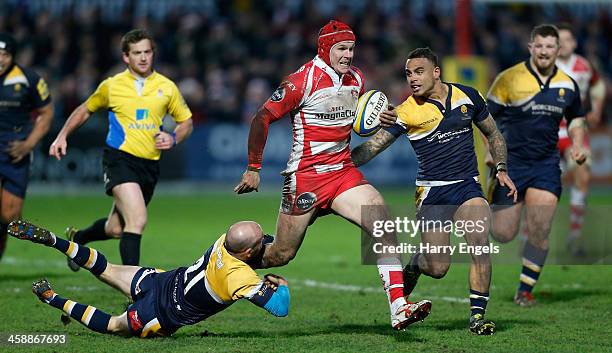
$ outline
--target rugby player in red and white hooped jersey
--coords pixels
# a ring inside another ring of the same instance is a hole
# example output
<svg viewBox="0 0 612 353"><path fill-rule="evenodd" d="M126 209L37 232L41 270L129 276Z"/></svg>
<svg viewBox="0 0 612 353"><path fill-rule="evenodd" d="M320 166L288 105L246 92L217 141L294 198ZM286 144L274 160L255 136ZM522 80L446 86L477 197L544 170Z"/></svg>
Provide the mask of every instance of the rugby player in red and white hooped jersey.
<svg viewBox="0 0 612 353"><path fill-rule="evenodd" d="M382 197L378 191L366 181L364 177L351 161L349 143L358 97L365 92L363 74L352 63L356 37L349 25L333 19L320 30L318 41L318 55L284 80L270 98L259 110L252 122L248 142L248 167L234 191L239 194L257 191L260 181L259 172L269 124L289 114L292 122L293 145L287 167L282 173L285 178L275 238L265 249L260 263L254 266L267 268L285 265L294 258L302 242L308 227L320 215L334 213L361 227L368 234L372 234L374 221L388 219L388 213ZM392 328L403 329L410 324L423 319L429 314L432 302L425 300L415 303L407 302L403 295L402 265L398 254L377 254L377 265L390 306ZM389 126L396 121L397 116L392 107L381 115L382 124ZM387 233L378 240L384 245L396 245L395 233ZM363 206L370 206L366 213L361 211Z"/></svg>
<svg viewBox="0 0 612 353"><path fill-rule="evenodd" d="M597 126L601 120L605 93L605 85L587 59L575 53L577 42L572 27L566 23L558 25L560 48L559 55L556 61L557 66L575 80L579 87L581 94L582 105L588 112L586 116L587 122L590 127ZM584 256L584 251L578 240L581 236L584 217L591 173L590 168L591 163L589 143L588 139L584 140L587 156L586 162L581 165L576 164L569 155L571 140L568 134L566 120L561 120L558 146L562 157L565 161L567 170L573 171L574 183L570 195L570 231L567 238L568 249L574 256Z"/></svg>

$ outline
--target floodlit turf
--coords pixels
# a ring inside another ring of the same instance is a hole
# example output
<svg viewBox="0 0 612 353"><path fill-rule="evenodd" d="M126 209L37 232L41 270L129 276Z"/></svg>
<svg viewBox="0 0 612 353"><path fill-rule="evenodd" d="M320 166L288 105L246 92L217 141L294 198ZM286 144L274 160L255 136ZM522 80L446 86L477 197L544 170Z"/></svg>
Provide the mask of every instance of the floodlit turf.
<svg viewBox="0 0 612 353"><path fill-rule="evenodd" d="M296 259L287 266L272 271L289 278L292 296L289 318L278 319L247 302L240 302L205 322L179 330L173 337L153 340L127 339L94 333L74 321L65 327L60 321L60 312L38 301L30 292L31 282L46 276L60 295L117 315L124 310L127 302L119 293L98 281L86 271L72 272L65 266L65 258L55 250L27 242L10 239L5 257L0 264L0 335L31 333L67 333L68 345L15 347L0 343L0 351L134 352L390 352L593 352L612 351L610 332L612 325L612 266L546 266L536 290L540 305L531 309L518 308L510 301L518 282L519 265L507 263L494 266L493 284L487 317L497 323L498 331L493 337L479 337L468 333L467 264L456 264L442 281L422 277L416 290L416 298L432 298L433 312L425 322L416 324L404 332L393 332L390 327L386 299L375 267L360 265L360 233L356 227L337 217L321 218L312 226ZM166 269L192 264L233 221L251 219L261 223L266 231L273 232L279 200L276 194L260 194L241 196L203 193L189 196L157 195L150 206L149 221L143 240L141 263ZM27 201L24 216L59 233L68 225L84 226L107 213L111 199L104 197L72 197L30 196ZM112 262L119 262L118 241L92 243ZM413 192L388 190L383 194L393 204L409 203ZM608 190L607 196L592 197L591 204L610 211L612 199ZM560 238L564 233L561 220L553 228L554 237ZM609 214L590 221L611 225ZM510 244L501 250L516 253L516 244Z"/></svg>

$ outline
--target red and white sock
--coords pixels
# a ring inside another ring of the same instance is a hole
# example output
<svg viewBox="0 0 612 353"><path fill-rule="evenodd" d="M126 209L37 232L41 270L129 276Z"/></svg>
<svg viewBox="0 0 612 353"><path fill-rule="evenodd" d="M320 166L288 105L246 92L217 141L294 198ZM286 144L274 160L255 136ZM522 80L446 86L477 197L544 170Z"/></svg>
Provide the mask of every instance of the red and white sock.
<svg viewBox="0 0 612 353"><path fill-rule="evenodd" d="M585 209L586 201L586 193L583 192L575 188L571 188L570 205L570 225L569 240L574 240L580 238L582 232L582 228L584 220Z"/></svg>
<svg viewBox="0 0 612 353"><path fill-rule="evenodd" d="M397 313L398 309L405 305L406 301L403 295L404 283L403 285L402 266L400 260L396 258L392 258L381 258L377 260L377 266L380 277L383 283L383 287L387 295L392 315L393 314Z"/></svg>

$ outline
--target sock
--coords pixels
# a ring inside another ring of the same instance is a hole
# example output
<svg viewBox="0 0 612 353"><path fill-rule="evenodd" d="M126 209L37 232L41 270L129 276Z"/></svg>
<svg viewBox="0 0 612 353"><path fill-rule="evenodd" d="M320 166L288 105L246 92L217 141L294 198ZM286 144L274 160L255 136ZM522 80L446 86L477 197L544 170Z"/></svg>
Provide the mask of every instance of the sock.
<svg viewBox="0 0 612 353"><path fill-rule="evenodd" d="M470 289L470 297L469 295L470 302L471 316L478 314L480 314L484 316L489 298L489 293L482 293L472 289Z"/></svg>
<svg viewBox="0 0 612 353"><path fill-rule="evenodd" d="M107 327L112 316L94 307L82 304L63 298L56 294L55 294L48 300L46 300L47 304L61 310L74 319L80 322L91 330L102 333L108 333Z"/></svg>
<svg viewBox="0 0 612 353"><path fill-rule="evenodd" d="M54 235L55 239L55 243L52 246L63 253L70 258L81 267L90 271L93 275L98 276L103 273L107 266L107 261L104 255L96 250L58 237Z"/></svg>
<svg viewBox="0 0 612 353"><path fill-rule="evenodd" d="M123 232L121 236L119 248L120 248L120 253L123 265L132 265L136 266L139 264L140 252L141 235L139 234L127 232Z"/></svg>
<svg viewBox="0 0 612 353"><path fill-rule="evenodd" d="M403 296L403 291L404 283L403 285L402 266L400 260L397 258L388 257L386 258L381 258L377 259L377 268L383 283L383 287L387 295L389 302L392 314L396 313L398 309L407 302Z"/></svg>
<svg viewBox="0 0 612 353"><path fill-rule="evenodd" d="M260 269L264 268L263 262L263 258L267 244L271 244L274 240L274 236L265 233L262 239L262 247L260 253L257 254L250 259L247 262L251 268L256 269Z"/></svg>
<svg viewBox="0 0 612 353"><path fill-rule="evenodd" d="M523 265L520 277L520 282L519 291L526 291L531 293L538 279L545 262L547 256L548 250L543 250L535 247L528 241L525 245L523 253Z"/></svg>
<svg viewBox="0 0 612 353"><path fill-rule="evenodd" d="M0 259L1 259L5 250L8 236L7 235L8 224L4 223L5 222L0 222Z"/></svg>
<svg viewBox="0 0 612 353"><path fill-rule="evenodd" d="M570 205L570 225L569 240L574 240L580 238L584 219L585 208L586 202L586 193L582 192L575 188L571 188Z"/></svg>
<svg viewBox="0 0 612 353"><path fill-rule="evenodd" d="M102 218L95 221L92 225L87 228L80 230L76 233L74 237L74 241L79 244L86 244L92 241L105 240L110 239L105 231L105 225L108 218Z"/></svg>

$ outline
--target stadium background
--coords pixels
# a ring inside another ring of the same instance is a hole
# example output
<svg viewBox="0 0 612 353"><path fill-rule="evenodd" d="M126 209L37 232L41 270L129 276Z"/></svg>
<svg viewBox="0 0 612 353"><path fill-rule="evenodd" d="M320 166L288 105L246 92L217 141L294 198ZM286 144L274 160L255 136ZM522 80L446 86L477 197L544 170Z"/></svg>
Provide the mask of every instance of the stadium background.
<svg viewBox="0 0 612 353"><path fill-rule="evenodd" d="M193 112L196 127L190 139L162 157L162 181L152 203L140 262L166 268L189 264L232 222L246 217L259 221L266 230L274 230L281 179L279 173L287 161L291 135L287 119L272 125L264 157L263 181L260 194L237 197L230 193L246 166L246 139L250 117L284 76L315 56L317 30L330 18L342 19L353 26L358 39L354 63L364 71L368 88L382 90L397 104L409 94L403 72L405 56L413 47L428 46L447 59L443 68L444 78L476 85L484 95L495 74L528 56L526 45L531 28L538 23L568 21L577 28L579 52L593 62L606 82L608 98L601 126L592 128L593 172L596 181L584 232L597 235L590 249L609 250L612 186L611 23L612 4L608 1L526 1L513 3L503 1L299 0L276 1L148 0L0 0L0 31L11 31L21 43L17 63L33 67L48 80L56 111L52 129L36 151L24 216L59 231L68 225L84 226L108 212L111 200L103 195L100 157L107 129L106 114L96 114L69 139L69 155L60 162L47 158L48 147L70 113L105 77L125 69L120 60L119 39L128 30L135 27L150 29L158 44L154 68L175 80ZM118 314L126 307L123 299L83 271L72 275L61 256L12 239L0 267L0 334L33 332L69 333L69 351L296 351L512 351L612 351L606 327L610 327L612 269L608 266L549 266L536 292L543 304L526 315L509 302L518 282L518 256L509 266L495 266L489 314L498 321L499 333L489 341L466 335L466 264L454 265L443 282L425 280L416 295L433 298L435 308L429 320L405 333L393 333L388 327L384 298L374 268L359 266L358 230L349 223L328 216L314 224L297 258L289 265L274 271L289 277L293 292L291 317L280 322L243 303L204 323L178 332L178 339L143 342L95 335L74 323L64 329L56 313L37 302L28 292L30 282L46 275L63 294ZM400 207L411 204L416 163L407 141L401 140L362 169L370 181L381 190L389 203ZM553 230L553 248L561 249L567 225L567 199L564 195ZM106 253L110 261L119 262L116 242L100 242L93 245ZM516 243L503 250L516 255ZM65 348L27 347L27 351ZM568 263L551 256L550 263Z"/></svg>

